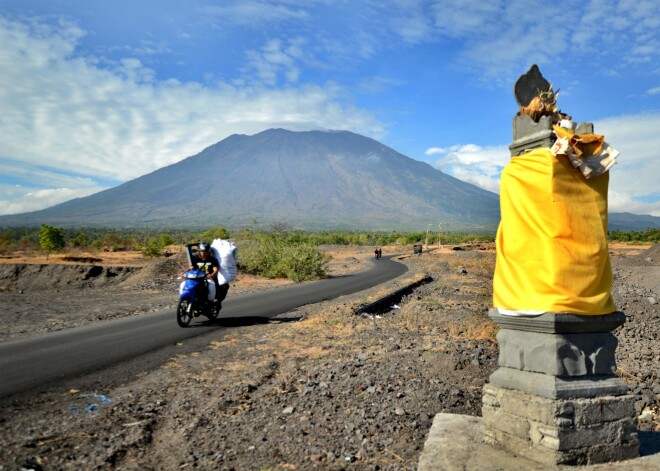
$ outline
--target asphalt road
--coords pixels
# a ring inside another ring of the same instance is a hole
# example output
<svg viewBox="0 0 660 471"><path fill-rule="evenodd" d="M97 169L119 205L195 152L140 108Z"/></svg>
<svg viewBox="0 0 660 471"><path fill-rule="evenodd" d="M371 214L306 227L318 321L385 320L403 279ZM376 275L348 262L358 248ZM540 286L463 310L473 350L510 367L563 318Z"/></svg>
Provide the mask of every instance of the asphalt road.
<svg viewBox="0 0 660 471"><path fill-rule="evenodd" d="M50 384L101 370L189 339L227 328L220 323L201 322L203 318L194 319L190 327L181 329L176 322L176 311L172 309L154 313L117 319L28 338L0 343L0 399L45 387ZM384 257L373 264L371 269L359 273L321 280L314 282L232 297L231 292L224 302L219 318L267 318L281 314L303 305L315 303L364 290L399 276L408 270L405 265Z"/></svg>

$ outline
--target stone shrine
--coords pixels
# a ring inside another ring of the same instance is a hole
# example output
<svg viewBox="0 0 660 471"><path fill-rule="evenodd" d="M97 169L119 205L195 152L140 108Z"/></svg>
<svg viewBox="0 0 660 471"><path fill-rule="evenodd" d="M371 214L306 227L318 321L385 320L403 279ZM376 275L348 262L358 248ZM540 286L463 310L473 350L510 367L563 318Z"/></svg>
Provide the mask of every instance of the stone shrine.
<svg viewBox="0 0 660 471"><path fill-rule="evenodd" d="M615 351L617 340L612 331L625 322L625 315L617 311L601 315L586 315L558 312L505 312L493 307L488 315L500 328L497 338L500 351L497 369L483 389L483 436L486 443L547 465L567 464L578 465L623 460L638 456L639 452L634 402L634 397L627 394L627 387L616 375ZM558 118L556 114L540 116L538 121L527 115L519 114L513 119L513 141L509 148L513 158L538 148L550 148L555 140L552 125L557 124ZM552 88L534 65L516 84L514 91L521 109L531 105L532 99L548 89L547 110L554 106ZM583 123L574 128L577 134L593 134L593 124Z"/></svg>

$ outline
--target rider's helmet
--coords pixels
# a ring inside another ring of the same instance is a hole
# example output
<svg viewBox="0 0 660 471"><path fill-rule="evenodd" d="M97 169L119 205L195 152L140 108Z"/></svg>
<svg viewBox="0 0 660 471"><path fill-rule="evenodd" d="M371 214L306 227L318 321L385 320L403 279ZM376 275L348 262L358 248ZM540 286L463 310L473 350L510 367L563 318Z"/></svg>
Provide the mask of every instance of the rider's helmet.
<svg viewBox="0 0 660 471"><path fill-rule="evenodd" d="M200 252L204 251L209 252L210 250L210 246L209 244L205 242L202 242L198 244L198 251Z"/></svg>

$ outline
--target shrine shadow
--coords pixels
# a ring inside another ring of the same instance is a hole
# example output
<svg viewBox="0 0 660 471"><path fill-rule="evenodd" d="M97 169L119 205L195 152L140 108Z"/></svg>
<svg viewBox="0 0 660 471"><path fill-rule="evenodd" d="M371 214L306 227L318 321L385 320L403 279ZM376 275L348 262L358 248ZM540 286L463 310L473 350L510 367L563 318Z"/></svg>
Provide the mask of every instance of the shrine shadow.
<svg viewBox="0 0 660 471"><path fill-rule="evenodd" d="M660 452L660 432L651 432L639 431L638 436L640 443L640 456L647 456L656 454Z"/></svg>

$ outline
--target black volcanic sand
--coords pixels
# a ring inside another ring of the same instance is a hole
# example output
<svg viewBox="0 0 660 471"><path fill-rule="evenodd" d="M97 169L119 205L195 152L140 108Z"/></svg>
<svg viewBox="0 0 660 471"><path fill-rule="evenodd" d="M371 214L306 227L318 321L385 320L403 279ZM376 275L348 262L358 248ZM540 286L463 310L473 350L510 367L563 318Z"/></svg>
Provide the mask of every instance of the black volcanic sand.
<svg viewBox="0 0 660 471"><path fill-rule="evenodd" d="M414 469L435 413L441 412L480 415L481 387L494 369L498 352L492 325L485 319L491 296L493 253L464 251L407 258L412 273L372 290L299 309L267 323L235 325L195 351L184 349L160 367L119 383L97 381L93 389L75 390L77 383L3 402L0 414L0 467L16 469L29 460L41 463L44 469ZM660 260L648 254L643 257L612 257L615 277L614 296L630 320L619 332L619 370L638 398L641 430L659 429L660 390L658 367L660 360L658 282L651 288L635 280L657 277ZM387 313L360 316L355 313L358 307L419 278L421 273L429 273L435 280L416 289ZM103 300L105 313L114 309L95 289L80 289L81 304ZM170 287L167 297L139 296L144 312L171 301Z"/></svg>

